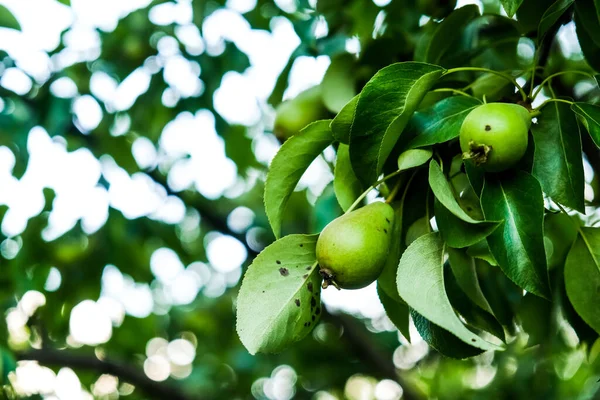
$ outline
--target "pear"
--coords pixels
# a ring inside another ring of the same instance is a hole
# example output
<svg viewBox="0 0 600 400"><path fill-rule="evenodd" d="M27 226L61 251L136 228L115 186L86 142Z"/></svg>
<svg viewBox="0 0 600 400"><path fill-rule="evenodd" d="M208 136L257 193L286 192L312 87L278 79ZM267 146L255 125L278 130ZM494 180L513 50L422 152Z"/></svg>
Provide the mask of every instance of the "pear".
<svg viewBox="0 0 600 400"><path fill-rule="evenodd" d="M303 91L294 98L285 101L277 107L274 125L274 132L277 138L282 142L296 134L307 125L314 121L327 117L327 111L323 103L321 95L322 91L320 86L316 86Z"/></svg>
<svg viewBox="0 0 600 400"><path fill-rule="evenodd" d="M320 272L324 279L323 286L325 288L330 285L340 288L349 289L356 289L364 287L376 280L381 273L386 260L388 256L394 216L393 208L389 204L381 202L376 202L337 218L326 226L321 233L317 242L316 253L320 268Z"/></svg>

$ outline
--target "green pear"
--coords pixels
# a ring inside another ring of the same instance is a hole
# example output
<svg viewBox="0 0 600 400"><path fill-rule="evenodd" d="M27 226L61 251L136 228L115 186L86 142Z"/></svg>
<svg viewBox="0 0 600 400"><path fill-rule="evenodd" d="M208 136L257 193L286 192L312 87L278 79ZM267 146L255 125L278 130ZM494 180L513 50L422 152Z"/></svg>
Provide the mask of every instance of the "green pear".
<svg viewBox="0 0 600 400"><path fill-rule="evenodd" d="M315 86L300 93L294 98L285 101L277 107L274 125L274 133L281 142L296 134L307 125L314 121L327 117L327 111L323 103L321 95L321 86Z"/></svg>
<svg viewBox="0 0 600 400"><path fill-rule="evenodd" d="M346 289L356 289L364 287L376 280L381 273L388 256L394 216L393 208L389 204L381 202L375 202L337 218L326 226L321 233L317 242L316 253L320 268L320 272L324 279L323 286L325 288L330 285Z"/></svg>

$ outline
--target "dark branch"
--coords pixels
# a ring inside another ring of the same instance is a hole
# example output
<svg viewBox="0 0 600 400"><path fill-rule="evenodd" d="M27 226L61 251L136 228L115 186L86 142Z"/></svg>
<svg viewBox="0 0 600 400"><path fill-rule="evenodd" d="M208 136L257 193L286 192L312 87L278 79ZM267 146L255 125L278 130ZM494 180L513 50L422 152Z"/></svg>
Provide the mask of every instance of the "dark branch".
<svg viewBox="0 0 600 400"><path fill-rule="evenodd" d="M38 361L41 365L56 366L62 366L76 369L92 371L99 374L107 374L115 376L133 385L141 390L149 397L158 399L185 400L200 399L200 397L191 397L181 392L179 388L164 382L156 382L148 378L143 371L126 364L107 359L101 360L92 355L83 355L63 350L43 349L40 350L34 349L15 353L17 360L29 360Z"/></svg>

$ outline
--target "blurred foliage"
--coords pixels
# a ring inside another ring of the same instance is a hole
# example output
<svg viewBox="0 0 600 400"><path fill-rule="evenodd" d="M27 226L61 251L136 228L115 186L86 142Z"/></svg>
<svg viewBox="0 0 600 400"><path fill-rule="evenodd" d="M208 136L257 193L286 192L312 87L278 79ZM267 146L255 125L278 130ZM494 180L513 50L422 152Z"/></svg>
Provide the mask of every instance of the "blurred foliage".
<svg viewBox="0 0 600 400"><path fill-rule="evenodd" d="M532 66L534 49L544 49L536 62L543 76L569 68L589 72L600 70L600 31L591 0L568 7L539 44L536 28L552 1L524 0L514 20L500 15L503 1L483 0L483 16L463 9L461 19L446 32L438 28L453 2L437 0L393 0L382 7L369 0L296 0L292 10L269 0L261 0L241 17L254 29L271 32L276 18L289 19L300 42L280 75L256 125L230 124L215 110L214 95L228 71L244 72L252 65L248 55L228 39L220 52L190 51L176 34L179 24L156 25L148 19L151 8L169 1L156 1L121 18L115 30L97 30L102 43L98 57L93 60L80 60L55 70L23 95L0 86L0 143L16 155L12 175L20 180L29 165L28 140L32 127L42 126L56 143L64 143L69 152L86 147L96 158L110 157L129 174L146 174L167 194L181 199L187 210L182 223L172 224L147 216L131 219L111 207L105 225L88 235L80 220L66 233L48 242L41 237L53 209L54 192L45 188L44 210L28 221L25 231L13 238L0 233L0 303L8 318L26 294L36 290L44 294L46 303L29 316L21 338L8 329L6 318L0 322L0 372L8 398L18 398L8 381L16 359L27 358L28 349L51 348L95 360L108 358L142 371L148 342L157 337L170 341L183 337L195 339L196 353L189 375L169 378L164 384L184 391L189 399L272 399L387 398L375 389L380 379L395 379L403 386L405 399L591 399L600 397L600 342L594 332L580 319L565 299L562 270L569 247L559 246L574 236L559 214L546 219L547 239L556 245L549 260L554 297L563 301L560 308L523 292L484 259L491 261L488 248L474 245L467 252L477 258L482 289L500 323L511 338L506 352L487 352L468 360L454 360L428 350L423 342L407 343L385 317L374 319L327 314L307 338L281 354L251 356L241 344L235 331L235 302L239 284L237 280L219 296L207 296L201 291L189 305L164 304L144 319L126 315L108 342L95 346L75 346L69 334L71 310L84 300L98 300L101 294L101 279L107 265L114 265L133 282L150 285L155 297L160 295L161 285L149 268L153 251L166 246L174 251L185 266L197 261L208 263L206 247L215 231L241 240L249 253L243 267L261 250L274 240L263 207L263 190L267 164L256 156L257 142L278 143L273 132L273 109L282 102L294 61L300 57L330 56L338 73L329 70L323 86L329 88L323 100L330 111L319 110L318 117L335 112L381 68L394 62L416 60L435 62L443 66L474 65L500 70L525 69ZM132 154L133 142L146 137L157 149L165 126L183 112L195 113L199 109L211 110L227 156L237 165L237 173L249 190L235 196L207 199L193 187L175 191L167 184L170 162L141 168ZM164 98L169 85L161 72L151 75L148 87L130 108L118 111L90 91L91 74L102 72L120 84L141 66L157 63L159 39L167 37L175 39L182 56L201 67L202 92L167 105ZM331 184L317 197L307 187L292 194L282 229L282 233L317 232L341 213ZM63 77L75 83L79 96L90 95L101 105L101 124L87 133L78 123L71 98L57 97L49 87ZM445 80L443 85L459 88L469 84L475 96L501 100L515 95L492 76L466 72ZM578 74L554 78L555 93L584 101L598 100L598 90L585 90L590 81ZM575 29L584 55L565 52L555 38L558 28L574 19L587 19ZM229 2L193 0L193 23L203 34L203 24L213 13L226 7ZM231 212L242 205L255 213L252 225L236 231L227 222ZM103 371L74 367L85 389L91 391ZM281 370L283 364L294 370L288 395L274 392L273 388L290 369ZM0 5L0 26L19 30L20 25L8 10ZM49 292L46 283L52 266L61 273L59 289ZM0 78L6 69L15 67L14 60L0 49ZM140 386L126 398L141 399L157 396ZM66 34L75 34L70 28L63 33L60 46L48 54L54 57L67 49ZM595 173L600 166L597 150L586 154ZM533 327L529 336L519 332L514 321ZM427 199L414 199L416 208L425 206ZM3 220L9 208L1 205L0 216ZM108 188L109 184L103 176L98 185ZM58 362L48 366L58 371L62 365ZM592 204L599 204L597 189ZM347 49L360 50L351 57ZM115 136L118 126L126 127ZM59 1L70 8L70 1Z"/></svg>

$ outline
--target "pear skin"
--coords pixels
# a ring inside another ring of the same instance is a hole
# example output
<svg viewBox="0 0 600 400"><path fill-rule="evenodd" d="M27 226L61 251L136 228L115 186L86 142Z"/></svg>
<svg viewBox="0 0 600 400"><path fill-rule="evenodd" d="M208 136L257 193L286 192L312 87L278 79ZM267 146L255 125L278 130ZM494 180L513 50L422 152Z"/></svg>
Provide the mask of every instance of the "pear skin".
<svg viewBox="0 0 600 400"><path fill-rule="evenodd" d="M321 233L317 242L316 253L320 268L320 272L324 279L323 285L325 289L329 284L344 289L358 289L368 285L379 277L388 256L394 216L394 211L388 203L376 202L337 218L326 226Z"/></svg>

